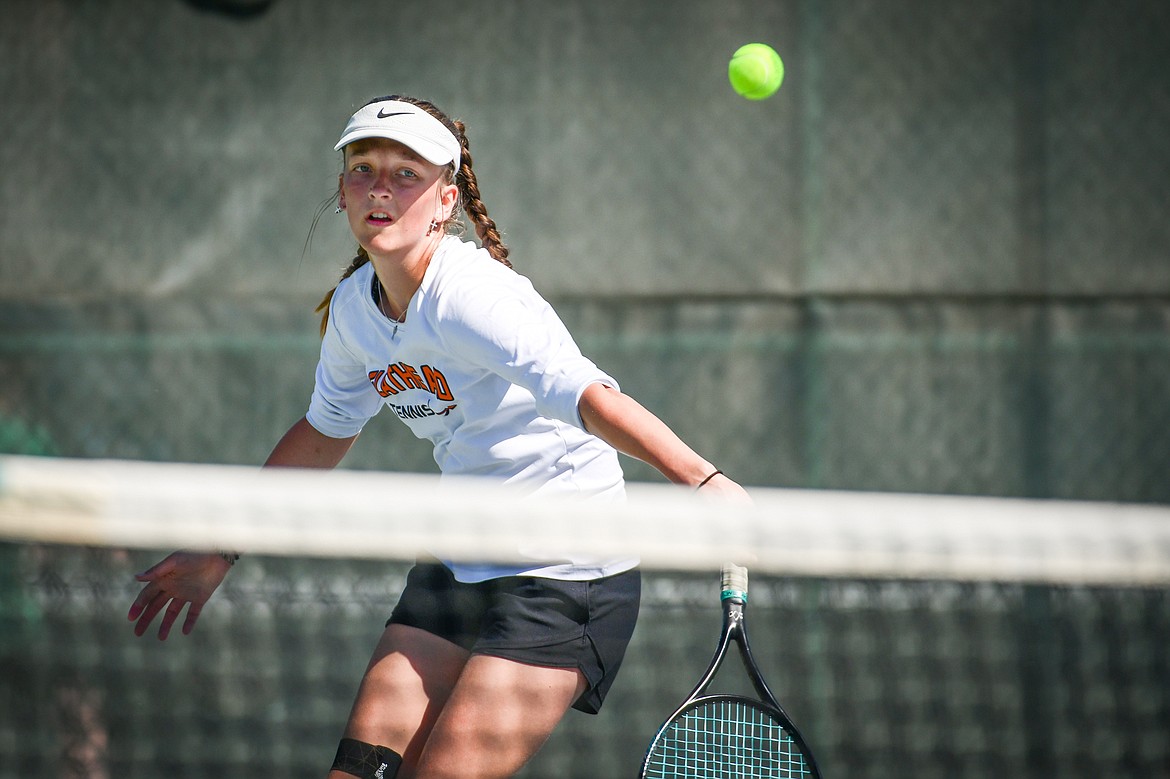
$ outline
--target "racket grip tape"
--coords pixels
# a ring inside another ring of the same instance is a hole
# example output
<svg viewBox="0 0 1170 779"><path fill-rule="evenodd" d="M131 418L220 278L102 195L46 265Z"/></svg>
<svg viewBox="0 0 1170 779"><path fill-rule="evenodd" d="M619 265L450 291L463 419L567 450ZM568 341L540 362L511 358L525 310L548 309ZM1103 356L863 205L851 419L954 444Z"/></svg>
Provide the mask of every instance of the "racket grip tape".
<svg viewBox="0 0 1170 779"><path fill-rule="evenodd" d="M736 599L746 603L748 596L748 568L731 563L725 563L722 568L722 587L721 600Z"/></svg>

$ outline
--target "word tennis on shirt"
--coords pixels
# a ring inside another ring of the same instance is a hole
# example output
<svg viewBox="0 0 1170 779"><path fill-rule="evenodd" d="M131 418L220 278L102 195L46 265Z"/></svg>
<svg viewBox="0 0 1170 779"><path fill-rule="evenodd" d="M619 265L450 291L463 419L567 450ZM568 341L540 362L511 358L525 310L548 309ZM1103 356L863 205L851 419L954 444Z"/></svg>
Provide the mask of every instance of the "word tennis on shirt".
<svg viewBox="0 0 1170 779"><path fill-rule="evenodd" d="M455 400L448 383L442 372L428 365L424 365L419 368L400 362L389 364L385 370L376 370L368 372L368 377L375 390L383 398L392 396L409 389L417 389L431 392L438 400L449 401Z"/></svg>

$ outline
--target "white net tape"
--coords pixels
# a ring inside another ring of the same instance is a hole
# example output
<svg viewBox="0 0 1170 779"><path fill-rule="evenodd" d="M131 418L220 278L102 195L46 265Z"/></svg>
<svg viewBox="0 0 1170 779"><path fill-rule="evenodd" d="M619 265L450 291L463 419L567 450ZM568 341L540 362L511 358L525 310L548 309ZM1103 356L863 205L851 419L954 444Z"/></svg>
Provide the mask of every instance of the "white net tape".
<svg viewBox="0 0 1170 779"><path fill-rule="evenodd" d="M494 561L515 559L517 549L571 549L582 554L638 555L646 568L717 568L728 559L746 564L756 572L808 576L1056 582L1156 586L1170 584L1170 506L776 489L752 489L753 506L732 505L668 485L630 484L626 503L608 504L523 497L473 481L443 480L433 476L346 471L304 471L225 466L15 457L0 457L0 539L137 548L225 548L260 554L320 557L364 557L408 560L424 551L452 559Z"/></svg>

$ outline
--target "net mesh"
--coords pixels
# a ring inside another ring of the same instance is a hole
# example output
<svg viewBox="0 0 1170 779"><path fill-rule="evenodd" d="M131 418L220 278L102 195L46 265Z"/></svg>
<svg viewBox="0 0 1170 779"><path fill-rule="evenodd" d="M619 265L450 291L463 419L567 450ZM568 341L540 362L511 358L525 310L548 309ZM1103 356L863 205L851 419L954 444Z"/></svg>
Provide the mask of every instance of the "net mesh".
<svg viewBox="0 0 1170 779"><path fill-rule="evenodd" d="M808 741L825 776L1166 777L1170 760L1170 508L756 489L753 509L727 513L686 493L631 486L630 501L586 525L564 505L582 543L646 553L641 618L618 681L597 718L571 713L520 777L634 776L659 725L689 692L710 659L720 629L719 572L722 555L746 550L714 544L699 520L722 532L730 526L750 539L752 645L765 677ZM505 500L497 492L451 497L428 478L338 472L295 476L331 494L328 524L340 538L322 555L307 550L319 541L303 518L314 510L280 478L269 484L256 469L0 457L0 751L0 777L211 776L277 773L292 777L320 777L332 756L361 675L418 545L443 544L478 524L491 524L497 541L557 524L543 502ZM232 527L231 541L269 540L246 551L189 636L134 638L125 614L138 589L132 577L176 545L205 546ZM380 488L410 521L384 515L379 525L361 505ZM721 671L711 692L750 695L743 674ZM145 533L151 523L149 511L167 535Z"/></svg>

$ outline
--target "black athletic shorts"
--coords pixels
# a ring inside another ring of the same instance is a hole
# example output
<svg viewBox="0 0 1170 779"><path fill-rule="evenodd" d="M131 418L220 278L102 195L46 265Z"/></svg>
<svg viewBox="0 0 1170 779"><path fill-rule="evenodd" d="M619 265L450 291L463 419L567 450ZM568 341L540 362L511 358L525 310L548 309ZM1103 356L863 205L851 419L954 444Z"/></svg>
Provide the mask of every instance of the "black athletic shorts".
<svg viewBox="0 0 1170 779"><path fill-rule="evenodd" d="M635 626L640 601L641 577L637 569L589 581L566 581L530 576L507 577L476 583L457 582L449 569L437 561L421 561L409 571L406 586L387 624L402 624L426 630L477 654L492 655L538 666L580 668L589 686L572 707L591 714L597 714L618 670Z"/></svg>

